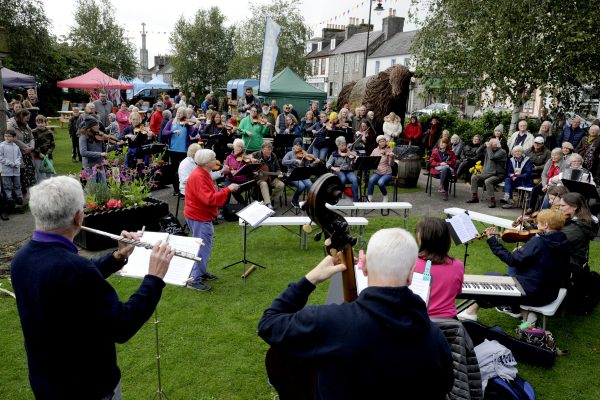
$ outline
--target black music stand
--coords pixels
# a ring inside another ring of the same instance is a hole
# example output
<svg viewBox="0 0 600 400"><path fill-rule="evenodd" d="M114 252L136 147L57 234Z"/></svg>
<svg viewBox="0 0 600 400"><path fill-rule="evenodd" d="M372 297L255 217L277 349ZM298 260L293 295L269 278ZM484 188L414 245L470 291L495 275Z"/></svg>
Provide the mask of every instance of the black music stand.
<svg viewBox="0 0 600 400"><path fill-rule="evenodd" d="M313 175L314 175L316 170L315 167L295 167L285 181L285 184L291 186L291 182L303 180L308 179ZM293 210L296 216L300 211L294 207L293 203L282 214L283 215ZM296 190L295 186L293 190Z"/></svg>
<svg viewBox="0 0 600 400"><path fill-rule="evenodd" d="M143 145L141 146L139 155L140 154L144 156L156 154L161 153L167 149L167 145L162 143L151 143L153 144Z"/></svg>
<svg viewBox="0 0 600 400"><path fill-rule="evenodd" d="M206 144L206 148L212 149L216 154L218 159L224 161L228 152L228 148L227 145L233 138L223 134L213 134L215 135L210 135L208 139Z"/></svg>
<svg viewBox="0 0 600 400"><path fill-rule="evenodd" d="M251 188L255 186L255 179L257 171L261 168L261 164L255 163L246 164L232 175L235 177L246 177L247 181L241 184L238 190L238 194L242 194L246 192ZM249 203L249 198L246 198L246 203Z"/></svg>
<svg viewBox="0 0 600 400"><path fill-rule="evenodd" d="M599 197L596 187L590 183L572 180L566 179L561 179L561 181L566 188L570 191L579 193L587 199L598 199Z"/></svg>
<svg viewBox="0 0 600 400"><path fill-rule="evenodd" d="M359 180L359 201L369 200L366 193L368 186L370 171L377 168L381 159L381 156L365 156L363 157L357 157L354 166L354 170L362 173L364 179L363 180L362 185Z"/></svg>
<svg viewBox="0 0 600 400"><path fill-rule="evenodd" d="M290 150L293 146L293 143L296 138L302 138L293 134L277 134L274 138L274 142L273 144L275 153L279 159L283 159L289 148ZM283 149L283 151L280 150Z"/></svg>
<svg viewBox="0 0 600 400"><path fill-rule="evenodd" d="M465 210L465 214L469 217L468 224L471 226L467 226L464 224L459 224L462 225L460 228L455 226L455 223L452 216L448 214L448 218L446 221L452 238L456 245L464 244L465 246L464 260L463 263L466 268L468 255L468 249L469 243L476 237L464 236L468 234L467 230L469 229L473 232L476 232L476 229L471 220L469 214L468 210Z"/></svg>

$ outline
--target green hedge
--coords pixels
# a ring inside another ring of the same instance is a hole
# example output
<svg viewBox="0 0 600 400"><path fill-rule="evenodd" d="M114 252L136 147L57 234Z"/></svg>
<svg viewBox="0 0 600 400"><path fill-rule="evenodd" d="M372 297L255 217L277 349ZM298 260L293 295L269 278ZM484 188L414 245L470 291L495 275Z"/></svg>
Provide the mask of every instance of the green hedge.
<svg viewBox="0 0 600 400"><path fill-rule="evenodd" d="M510 126L511 116L511 112L492 113L494 112L485 112L482 116L471 121L461 118L456 111L449 112L444 111L434 114L439 118L442 129L448 129L451 135L458 134L464 142L470 142L473 136L477 134L482 135L485 139L491 136L495 127L501 123L504 125L506 136ZM530 132L535 135L539 130L540 123L538 119L531 118L527 120ZM427 115L423 115L418 118L424 128L428 125L431 116ZM407 118L407 122L411 121Z"/></svg>

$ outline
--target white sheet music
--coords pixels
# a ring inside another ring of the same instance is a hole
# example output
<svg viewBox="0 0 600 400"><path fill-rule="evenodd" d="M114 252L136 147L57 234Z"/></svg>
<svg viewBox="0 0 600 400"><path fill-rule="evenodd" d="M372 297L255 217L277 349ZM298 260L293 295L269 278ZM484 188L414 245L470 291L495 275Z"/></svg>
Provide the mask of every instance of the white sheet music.
<svg viewBox="0 0 600 400"><path fill-rule="evenodd" d="M414 271L411 284L409 288L412 292L420 297L425 303L428 306L430 291L430 286L431 282L423 280L423 274L415 272Z"/></svg>
<svg viewBox="0 0 600 400"><path fill-rule="evenodd" d="M245 221L253 227L260 225L265 219L275 214L275 211L269 208L260 202L255 201L237 213L238 217Z"/></svg>
<svg viewBox="0 0 600 400"><path fill-rule="evenodd" d="M430 288L430 281L423 281L423 274L414 272L412 282L409 288L415 294L422 298L424 302L428 305L429 296ZM368 278L363 274L362 270L359 270L357 265L354 265L357 290L358 294L368 286Z"/></svg>
<svg viewBox="0 0 600 400"><path fill-rule="evenodd" d="M201 243L198 238L171 235L161 232L152 232L146 231L143 235L141 241L153 244L160 240L165 241L169 235L169 243L173 248L193 254L197 254ZM140 247L136 247L129 258L127 263L119 273L123 276L142 278L148 273L148 269L151 250ZM165 283L181 286L185 285L194 264L194 260L178 257L173 257L170 264L169 269L164 279Z"/></svg>
<svg viewBox="0 0 600 400"><path fill-rule="evenodd" d="M468 214L464 213L456 215L449 219L445 220L450 224L461 243L465 243L475 238L478 234L477 230Z"/></svg>

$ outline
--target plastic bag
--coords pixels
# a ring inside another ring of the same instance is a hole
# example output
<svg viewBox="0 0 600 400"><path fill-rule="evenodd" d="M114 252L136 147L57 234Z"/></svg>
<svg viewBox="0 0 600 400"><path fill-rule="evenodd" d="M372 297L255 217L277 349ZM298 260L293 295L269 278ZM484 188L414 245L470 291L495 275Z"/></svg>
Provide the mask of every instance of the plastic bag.
<svg viewBox="0 0 600 400"><path fill-rule="evenodd" d="M38 169L39 173L47 174L56 175L56 171L53 165L52 160L48 157L44 157Z"/></svg>

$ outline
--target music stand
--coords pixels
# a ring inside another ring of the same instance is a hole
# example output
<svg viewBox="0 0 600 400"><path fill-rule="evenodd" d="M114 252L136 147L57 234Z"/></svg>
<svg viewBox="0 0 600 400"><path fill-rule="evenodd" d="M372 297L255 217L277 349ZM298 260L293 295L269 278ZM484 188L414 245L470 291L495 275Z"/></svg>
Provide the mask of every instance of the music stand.
<svg viewBox="0 0 600 400"><path fill-rule="evenodd" d="M255 163L245 164L234 174L231 176L238 177L246 177L247 181L241 184L238 190L238 193L241 194L245 192L249 189L253 187L255 183L256 172L261 168L261 164ZM249 198L245 198L247 204L248 202Z"/></svg>
<svg viewBox="0 0 600 400"><path fill-rule="evenodd" d="M599 197L597 190L595 186L589 183L566 179L561 179L562 184L568 189L572 192L576 192L581 194L587 199L598 199Z"/></svg>
<svg viewBox="0 0 600 400"><path fill-rule="evenodd" d="M284 155L287 153L288 149L293 147L293 143L296 138L302 138L293 134L277 134L274 139L274 150L279 159L283 159ZM280 149L283 149L283 152L279 151Z"/></svg>
<svg viewBox="0 0 600 400"><path fill-rule="evenodd" d="M150 144L141 146L140 150L140 154L144 156L149 155L151 155L161 153L166 150L167 146L166 144L160 143L154 143Z"/></svg>
<svg viewBox="0 0 600 400"><path fill-rule="evenodd" d="M467 264L468 250L469 243L478 235L476 227L475 227L467 210L465 210L465 214L460 214L450 217L445 220L448 226L452 238L456 245L465 244L464 263L465 268Z"/></svg>
<svg viewBox="0 0 600 400"><path fill-rule="evenodd" d="M254 202L238 212L236 214L242 221L243 251L243 255L242 259L226 266L222 269L226 269L241 263L244 265L244 274L242 275L246 280L246 264L254 265L265 270L265 267L257 263L247 259L247 226L250 225L253 227L259 226L265 219L274 214L274 211L266 207L261 203L256 201Z"/></svg>
<svg viewBox="0 0 600 400"><path fill-rule="evenodd" d="M287 185L294 181L298 181L308 179L315 174L315 167L295 167L286 179L285 184ZM294 205L290 205L287 210L282 213L283 216L288 212L295 209ZM296 216L300 211L295 211ZM296 190L295 186L293 190Z"/></svg>
<svg viewBox="0 0 600 400"><path fill-rule="evenodd" d="M354 170L361 171L364 176L364 182L359 182L359 198L361 202L368 199L367 195L364 193L367 191L369 179L369 171L377 168L381 159L381 156L365 156L363 157L357 157L354 166Z"/></svg>

